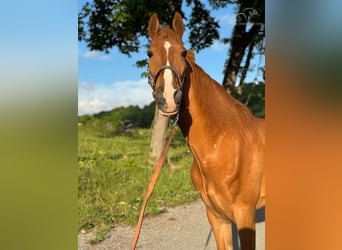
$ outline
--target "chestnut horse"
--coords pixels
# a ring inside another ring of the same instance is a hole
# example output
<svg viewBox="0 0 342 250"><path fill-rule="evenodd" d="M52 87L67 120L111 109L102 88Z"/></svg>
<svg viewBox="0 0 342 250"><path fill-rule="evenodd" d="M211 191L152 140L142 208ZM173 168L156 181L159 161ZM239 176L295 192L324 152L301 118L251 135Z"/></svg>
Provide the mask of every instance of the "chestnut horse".
<svg viewBox="0 0 342 250"><path fill-rule="evenodd" d="M240 240L241 250L255 250L255 219L256 209L265 205L264 148L265 144L264 133L265 126L264 120L254 117L248 109L224 90L224 88L215 81L196 64L193 52L185 49L182 42L182 37L184 30L183 20L179 13L175 13L172 23L172 27L161 27L157 14L153 14L149 20L148 31L151 41L148 51L149 61L149 82L153 90L153 94L160 112L164 115L179 115L178 124L194 158L191 170L191 179L206 206L207 216L213 230L218 249L233 249L232 238L232 222L236 223Z"/></svg>

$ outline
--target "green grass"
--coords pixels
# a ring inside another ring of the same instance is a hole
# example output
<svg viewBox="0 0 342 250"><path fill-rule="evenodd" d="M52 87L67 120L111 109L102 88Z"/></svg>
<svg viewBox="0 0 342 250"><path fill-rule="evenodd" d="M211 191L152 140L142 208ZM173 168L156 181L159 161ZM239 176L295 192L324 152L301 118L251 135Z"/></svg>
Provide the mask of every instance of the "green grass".
<svg viewBox="0 0 342 250"><path fill-rule="evenodd" d="M95 237L90 243L95 243L104 239L111 226L116 225L131 225L137 222L141 206L155 166L149 164L147 159L151 129L136 129L129 133L118 134L112 137L98 137L88 127L79 127L78 150L79 174L78 200L79 218L79 230L87 230L95 228ZM158 179L155 189L148 203L145 215L155 215L165 211L166 209L195 200L199 197L192 184L189 173L192 160L191 154L179 130L178 129L167 156L166 161Z"/></svg>

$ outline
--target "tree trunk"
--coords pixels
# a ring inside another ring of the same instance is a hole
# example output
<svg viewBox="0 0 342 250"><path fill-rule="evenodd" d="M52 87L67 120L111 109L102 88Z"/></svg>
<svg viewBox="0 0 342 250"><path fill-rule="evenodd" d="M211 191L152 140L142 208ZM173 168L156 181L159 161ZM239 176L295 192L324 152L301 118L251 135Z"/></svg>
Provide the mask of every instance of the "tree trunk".
<svg viewBox="0 0 342 250"><path fill-rule="evenodd" d="M254 42L252 41L249 46L248 51L248 53L246 58L246 62L241 72L241 76L240 80L239 87L241 87L245 84L245 80L247 73L247 72L249 68L250 62L253 56L253 54Z"/></svg>
<svg viewBox="0 0 342 250"><path fill-rule="evenodd" d="M231 46L229 58L225 71L223 80L222 84L225 89L231 94L235 89L236 82L242 60L245 54L245 51L248 45L253 42L256 36L259 32L261 28L259 24L253 24L249 31L246 31L247 25L247 20L237 18L237 21L234 28L231 41ZM239 14L243 12L243 8L240 4Z"/></svg>
<svg viewBox="0 0 342 250"><path fill-rule="evenodd" d="M225 89L230 93L232 93L235 87L235 85L238 73L240 69L240 65L244 55L247 44L243 44L242 42L244 34L246 33L245 29L246 27L246 23L241 23L237 21L237 22L234 28L231 41L231 46L229 59L226 67L222 84Z"/></svg>
<svg viewBox="0 0 342 250"><path fill-rule="evenodd" d="M156 162L159 158L161 154L166 141L167 129L168 127L169 117L161 115L158 109L157 105L156 104L154 119L152 125L152 133L150 143L150 145L149 162L153 164L157 163Z"/></svg>

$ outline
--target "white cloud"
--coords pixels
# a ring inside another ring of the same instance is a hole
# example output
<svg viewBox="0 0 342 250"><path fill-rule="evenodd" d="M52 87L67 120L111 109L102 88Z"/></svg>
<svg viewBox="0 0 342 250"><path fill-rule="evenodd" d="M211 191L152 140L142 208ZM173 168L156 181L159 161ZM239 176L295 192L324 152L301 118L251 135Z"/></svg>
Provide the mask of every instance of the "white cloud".
<svg viewBox="0 0 342 250"><path fill-rule="evenodd" d="M228 45L218 41L214 41L214 43L209 47L215 51L219 51L218 52L225 50L226 51L228 47Z"/></svg>
<svg viewBox="0 0 342 250"><path fill-rule="evenodd" d="M110 58L109 54L107 54L97 51L94 50L90 51L83 52L79 50L79 55L84 58L91 59L102 60L106 60L110 59Z"/></svg>
<svg viewBox="0 0 342 250"><path fill-rule="evenodd" d="M153 100L151 92L151 89L147 83L147 79L143 79L136 81L129 81L116 82L113 84L106 85L104 84L98 84L86 82L79 82L78 91L78 115L88 114L92 114L97 113L101 111L105 111L110 110L116 107L134 105L138 105L142 107L151 103Z"/></svg>
<svg viewBox="0 0 342 250"><path fill-rule="evenodd" d="M221 16L219 16L217 17L220 23L220 26L234 26L236 23L236 14L229 13Z"/></svg>

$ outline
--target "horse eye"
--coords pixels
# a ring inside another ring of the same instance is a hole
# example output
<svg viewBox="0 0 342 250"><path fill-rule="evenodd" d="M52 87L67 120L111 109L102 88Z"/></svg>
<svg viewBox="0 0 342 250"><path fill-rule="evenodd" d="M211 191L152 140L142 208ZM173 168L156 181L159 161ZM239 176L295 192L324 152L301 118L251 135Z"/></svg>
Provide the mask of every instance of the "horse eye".
<svg viewBox="0 0 342 250"><path fill-rule="evenodd" d="M181 55L183 55L181 56L185 58L187 54L187 51L185 49L184 51L182 51Z"/></svg>
<svg viewBox="0 0 342 250"><path fill-rule="evenodd" d="M153 55L153 52L149 50L148 52L147 50L147 54L150 59Z"/></svg>

